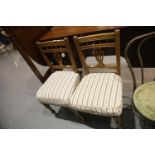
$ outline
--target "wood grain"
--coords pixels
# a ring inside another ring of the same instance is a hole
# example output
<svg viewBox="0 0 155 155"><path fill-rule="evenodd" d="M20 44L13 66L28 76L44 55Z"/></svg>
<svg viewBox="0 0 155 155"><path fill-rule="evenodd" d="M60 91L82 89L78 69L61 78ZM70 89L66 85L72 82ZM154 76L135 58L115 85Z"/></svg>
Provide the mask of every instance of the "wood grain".
<svg viewBox="0 0 155 155"><path fill-rule="evenodd" d="M80 59L85 72L85 74L87 74L89 73L89 69L87 68L102 68L115 69L117 74L121 75L120 74L120 32L118 29L110 33L106 33L91 35L89 35L81 37L74 36L74 39L77 50L79 54ZM113 55L117 56L116 57L116 64L105 64L104 61L104 49L111 48L112 48L115 50ZM86 51L87 50L87 52L91 53L91 55L95 57L98 63L94 66L88 66L86 63L86 59L84 55L84 54ZM104 43L101 42L104 41ZM89 52L88 50L86 49L89 49ZM84 43L86 44L83 44Z"/></svg>
<svg viewBox="0 0 155 155"><path fill-rule="evenodd" d="M48 32L43 36L39 39L39 41L43 41L56 39L66 37L82 34L85 34L93 32L95 33L97 32L109 30L113 30L121 27L115 26L55 26L57 27L53 27L51 31Z"/></svg>

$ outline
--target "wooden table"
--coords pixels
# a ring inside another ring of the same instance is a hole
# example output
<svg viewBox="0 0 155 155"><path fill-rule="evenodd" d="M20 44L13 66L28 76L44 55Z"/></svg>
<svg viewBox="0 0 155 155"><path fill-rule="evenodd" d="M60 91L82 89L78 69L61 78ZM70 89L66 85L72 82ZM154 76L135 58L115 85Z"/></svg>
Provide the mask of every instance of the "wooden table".
<svg viewBox="0 0 155 155"><path fill-rule="evenodd" d="M35 65L30 58L30 57L35 61L41 65L46 65L39 52L36 47L36 41L38 40L42 41L46 40L50 40L60 38L66 37L70 38L71 42L72 41L74 40L72 39L74 35L81 35L88 34L97 33L114 30L114 29L118 28L120 29L121 47L121 55L124 56L124 49L127 43L133 38L139 35L150 32L155 31L155 27L145 26L129 26L125 27L119 26L120 27L114 26L55 26L51 28L49 27L40 27L36 26L38 27L4 27L7 32L8 29L8 34L9 34L12 41L16 46L19 51L24 58L27 63L36 75L41 82L45 81L45 80L48 75L49 74L42 75L38 68ZM151 45L154 45L145 47L145 51L149 51L149 58L147 52L143 54L145 59L144 64L145 67L154 67L155 63L154 59L150 59L150 57L155 57L155 53L154 40L152 40ZM137 67L139 66L139 62L137 59L136 52L133 52L131 56L132 64L133 66ZM137 50L136 46L131 49L133 51Z"/></svg>
<svg viewBox="0 0 155 155"><path fill-rule="evenodd" d="M47 74L43 75L40 71L38 67L36 66L32 60L32 59L36 62L41 65L46 65L46 64L39 51L38 52L38 48L36 46L36 42L38 39L39 38L48 31L49 31L48 27L42 26L28 26L30 27L22 26L6 26L8 27L3 27L5 31L9 34L11 40L14 45L18 50L25 60L34 73L38 78L41 82L44 82L48 75L49 71L47 71Z"/></svg>
<svg viewBox="0 0 155 155"><path fill-rule="evenodd" d="M12 41L16 46L19 51L24 58L27 63L36 75L40 81L44 82L48 74L42 75L38 68L35 65L30 58L30 57L35 61L41 65L46 65L39 52L36 47L36 41L39 40L41 41L48 40L56 39L66 37L70 38L70 39L73 44L73 39L72 39L74 35L80 35L97 33L110 31L115 29L118 28L120 29L121 47L121 55L124 56L124 49L127 43L133 38L139 35L150 32L155 31L155 27L145 26L136 27L131 26L127 27L122 26L116 27L118 26L55 26L51 28L49 27L4 27L7 32L8 29L8 34L9 34ZM154 59L150 59L150 57L155 57L155 51L154 53L155 47L153 46L146 46L145 51L150 51L149 52L149 57L147 56L147 52L144 55L145 60L144 62L144 66L147 67L154 67L155 65ZM139 65L135 52L133 52L131 56L132 64L133 66L138 67ZM134 46L131 50L133 51L138 50ZM149 44L154 45L154 40Z"/></svg>
<svg viewBox="0 0 155 155"><path fill-rule="evenodd" d="M95 33L103 31L107 31L117 29L115 28L119 28L121 27L113 26L56 26L52 28L51 31L49 31L38 40L41 41L45 41L55 39L66 37L68 37L76 35L81 35L91 33Z"/></svg>

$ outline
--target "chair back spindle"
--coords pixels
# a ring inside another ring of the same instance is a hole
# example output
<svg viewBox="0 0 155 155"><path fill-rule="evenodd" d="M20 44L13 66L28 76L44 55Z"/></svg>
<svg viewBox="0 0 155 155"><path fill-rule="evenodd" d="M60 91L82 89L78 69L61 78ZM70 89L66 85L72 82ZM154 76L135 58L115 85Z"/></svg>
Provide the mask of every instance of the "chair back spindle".
<svg viewBox="0 0 155 155"><path fill-rule="evenodd" d="M79 54L80 59L84 69L85 74L88 74L89 72L89 68L105 68L112 69L116 70L116 73L120 75L120 34L119 30L115 30L114 32L111 32L99 34L84 36L80 37L74 36L74 40L77 50ZM114 54L112 55L116 55L116 64L105 64L104 61L104 56L106 52L106 50L108 55L112 53L111 52L112 50ZM97 62L98 63L94 66L91 66L86 64L86 53L87 51L90 55L94 56ZM109 49L109 54L108 52Z"/></svg>
<svg viewBox="0 0 155 155"><path fill-rule="evenodd" d="M74 57L72 53L72 51L69 42L67 38L63 38L65 39L57 40L48 41L40 42L36 42L37 45L45 61L49 67L52 72L56 70L60 70L64 68L72 68L73 70L73 71L77 72L77 69ZM67 59L64 59L64 57L67 57Z"/></svg>

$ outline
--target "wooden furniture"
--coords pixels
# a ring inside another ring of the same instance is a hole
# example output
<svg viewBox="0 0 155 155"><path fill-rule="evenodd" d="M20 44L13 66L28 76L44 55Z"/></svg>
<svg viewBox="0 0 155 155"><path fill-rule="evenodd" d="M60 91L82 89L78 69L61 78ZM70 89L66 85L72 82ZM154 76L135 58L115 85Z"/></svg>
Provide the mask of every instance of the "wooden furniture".
<svg viewBox="0 0 155 155"><path fill-rule="evenodd" d="M99 34L85 36L79 37L75 36L74 39L80 58L82 65L84 69L85 75L76 89L70 99L70 106L75 109L81 111L85 111L83 112L104 116L109 116L114 118L119 129L121 126L121 116L123 107L122 98L122 83L120 75L119 77L120 71L120 37L119 30L115 30L114 32L103 33ZM104 53L106 50L111 53L112 51L116 58L116 64L110 64L112 65L106 64L104 62ZM85 53L88 52L95 56L96 59L98 63L94 66L88 66L85 61L86 59ZM103 68L103 69L107 68L108 72L92 73L89 72L89 68ZM109 72L109 68L110 70L111 68L112 72ZM115 71L113 72L113 68Z"/></svg>
<svg viewBox="0 0 155 155"><path fill-rule="evenodd" d="M63 38L65 39L57 40L41 42L37 42L37 46L39 47L39 51L40 50L43 57L47 64L50 68L51 72L53 72L55 68L56 69L61 69L71 67L76 73L77 71L76 62L75 62L71 49L69 42L67 38ZM70 61L70 65L65 65L66 61L64 63L63 59L64 60L62 56L64 55L64 57L65 57L69 56L68 57ZM53 58L52 61L55 61L53 62L52 63L54 64L51 64L51 60L50 61L51 56ZM50 54L52 55L47 55Z"/></svg>
<svg viewBox="0 0 155 155"><path fill-rule="evenodd" d="M49 75L50 73L48 69L44 76L41 73L37 67L32 60L33 60L39 64L42 65L46 65L45 61L44 60L41 55L36 46L36 41L44 34L49 31L49 28L47 27L32 26L28 27L22 26L12 26L8 27L3 27L5 31L9 34L10 38L14 45L18 50L25 60L29 66L41 82L44 82Z"/></svg>
<svg viewBox="0 0 155 155"><path fill-rule="evenodd" d="M53 27L51 31L48 32L38 40L41 42L42 41L49 41L54 39L58 39L66 37L70 40L69 41L70 45L73 52L73 54L75 58L75 60L77 64L78 68L81 68L81 65L79 57L75 47L75 45L73 40L73 36L77 35L80 36L86 35L88 34L92 34L96 33L95 34L103 32L107 32L115 29L119 27L116 26L55 26L57 27Z"/></svg>
<svg viewBox="0 0 155 155"><path fill-rule="evenodd" d="M133 38L140 35L154 31L155 31L155 26L54 26L51 30L44 34L39 40L42 41L51 40L66 37L68 37L72 48L75 54L76 62L80 61L78 57L76 50L74 46L73 37L75 35L80 36L92 34L96 34L106 32L110 32L111 30L120 29L120 41L121 39L120 48L120 55L124 57L124 50L128 42ZM155 65L155 61L152 59L151 61L145 52L144 51L142 57L143 55L144 65L146 67L154 67ZM139 67L138 59L136 53L132 52L132 53L129 54L129 58L132 59L132 65L138 67ZM155 55L155 51L154 53L155 47L153 49L153 46L147 46L142 49L145 51L150 51L150 56L154 57ZM133 52L134 51L135 51L137 46L137 43L135 43L135 45L131 47ZM154 45L154 40L150 41L149 43L150 45ZM81 67L81 64L79 64L77 65Z"/></svg>
<svg viewBox="0 0 155 155"><path fill-rule="evenodd" d="M67 37L73 36L76 35L80 35L93 33L97 33L103 31L110 31L121 27L113 26L55 26L57 27L53 27L51 31L48 32L39 39L39 41L44 41L56 39Z"/></svg>
<svg viewBox="0 0 155 155"><path fill-rule="evenodd" d="M78 84L80 80L80 77L78 73L77 74L77 69L75 61L67 38L63 38L65 39L49 41L41 42L37 42L37 45L47 64L50 68L50 70L55 73L52 73L50 76L40 88L37 93L36 96L41 103L53 113L56 114L56 112L51 108L50 104L54 104L55 105L69 107L69 98L72 94ZM62 54L68 55L68 59L71 61L66 64L66 61L63 61L63 56ZM60 70L65 69L68 68L74 70L72 71L68 70L62 71L57 71L57 69ZM53 58L51 62L51 57L53 57ZM55 63L53 63L53 60L55 60Z"/></svg>
<svg viewBox="0 0 155 155"><path fill-rule="evenodd" d="M32 60L33 60L39 64L44 66L47 65L43 58L41 54L38 50L35 43L39 40L43 41L48 40L52 40L53 38L57 39L59 38L63 38L64 36L68 37L71 44L71 47L73 51L76 50L74 46L72 36L76 34L84 34L88 32L94 33L93 32L99 32L103 30L113 29L115 27L93 26L68 26L69 27L61 26L49 27L31 26L27 27L23 26L11 26L9 27L3 27L5 31L9 34L10 38L13 43L25 60L29 66L41 82L44 82L48 77L51 73L52 72L48 69L44 76L42 75L39 69L34 63ZM81 67L77 54L77 52L75 51L73 54L75 58L75 60L79 67L80 65ZM44 39L39 39L39 38L43 38Z"/></svg>
<svg viewBox="0 0 155 155"><path fill-rule="evenodd" d="M115 34L114 32L106 33L104 33L92 35L81 37L79 37L75 36L74 38L76 46L77 49L86 75L87 74L89 73L88 67L89 68L103 68L116 69L116 73L119 74L120 74L120 37L119 30L115 30ZM108 49L106 48L110 48L116 52L116 64L105 64L104 61L104 50ZM92 52L92 54L96 59L98 63L97 65L93 66L88 66L85 61L85 53L87 52ZM90 50L91 49L93 50Z"/></svg>
<svg viewBox="0 0 155 155"><path fill-rule="evenodd" d="M126 46L125 50L125 54L128 64L132 76L133 82L133 108L135 112L135 113L140 119L141 124L143 124L142 127L145 126L146 124L147 128L155 128L155 99L155 82L145 82L144 77L144 75L143 66L144 68L142 56L142 50L145 44L155 38L155 32L150 32L136 37L131 40ZM135 73L132 66L131 61L128 56L131 48L136 42L138 42L137 51L133 51L137 53L139 60L141 72L141 83L139 87L137 86L137 82L136 78ZM147 54L149 55L150 54L147 50ZM145 125L144 124L145 122Z"/></svg>
<svg viewBox="0 0 155 155"><path fill-rule="evenodd" d="M41 82L44 82L47 78L51 72L50 70L47 71L45 75L42 75L38 67L34 64L33 60L39 64L44 66L46 63L42 57L39 51L36 46L36 41L40 40L43 41L51 40L61 38L68 37L71 47L74 52L73 53L75 60L79 67L81 67L80 61L74 45L73 36L75 35L82 36L86 34L95 34L103 32L107 32L115 29L120 28L120 38L121 42L120 45L121 56L124 56L124 50L126 45L131 39L144 33L147 33L155 30L155 27L151 26L129 26L125 27L109 26L55 26L51 28L52 27L28 26L30 27L22 26L11 26L7 27L3 27L7 32L9 35L13 43L19 51L27 63L38 78ZM154 67L155 65L155 61L147 56L146 52L143 52L144 64L144 66L149 67ZM138 67L139 65L137 57L136 52L132 52L134 53L129 54L129 58L133 59L132 60L132 65ZM143 48L143 49L150 52L150 56L153 57L155 56L155 51L154 53L155 48L152 48L152 46L147 46ZM154 40L151 41L153 42L148 42L152 45L154 45ZM133 46L131 50L135 51L135 46Z"/></svg>
<svg viewBox="0 0 155 155"><path fill-rule="evenodd" d="M98 61L97 67L102 68L115 69L118 74L120 73L120 53L119 48L120 44L119 37L119 29L114 32L80 37L74 37L75 42L85 71L87 75L83 77L79 84L80 78L77 73L61 71L57 71L52 74L41 87L38 91L36 95L39 101L45 106L55 114L57 113L51 108L50 104L66 107L72 109L79 118L84 122L84 118L80 115L79 115L78 111L83 111L87 113L92 113L98 115L106 116L110 116L114 118L119 129L121 126L122 100L122 84L120 76L114 73L98 73L88 74L88 71L84 63L82 52L88 50L93 49L93 53ZM53 72L54 69L62 69L67 66L63 64L62 55L59 53L68 52L71 63L73 67L73 70L77 71L76 67L73 60L75 60L71 54L70 46L69 42L67 38L63 39L55 40L51 41L37 42L38 47L42 53L45 60ZM110 48L114 49L114 55L116 55L116 65L107 65L103 63L103 57L105 48ZM53 64L53 60L51 63L51 58L48 54L52 54L58 64Z"/></svg>

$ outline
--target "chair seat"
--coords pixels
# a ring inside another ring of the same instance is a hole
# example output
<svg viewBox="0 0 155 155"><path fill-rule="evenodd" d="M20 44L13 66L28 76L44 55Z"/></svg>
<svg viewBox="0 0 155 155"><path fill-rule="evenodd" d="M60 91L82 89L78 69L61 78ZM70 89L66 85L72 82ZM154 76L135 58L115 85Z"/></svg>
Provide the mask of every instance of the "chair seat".
<svg viewBox="0 0 155 155"><path fill-rule="evenodd" d="M133 97L134 105L140 114L149 119L153 121L155 121L155 82L148 82L138 87L135 91Z"/></svg>
<svg viewBox="0 0 155 155"><path fill-rule="evenodd" d="M90 73L84 77L80 83L77 87L70 99L70 107L77 110L95 114L99 115L110 116L120 116L122 112L122 106L123 108L122 101L122 82L120 76L115 74L116 73Z"/></svg>
<svg viewBox="0 0 155 155"><path fill-rule="evenodd" d="M39 101L43 103L59 105L64 106L68 106L69 104L69 98L73 93L73 92L79 83L80 79L79 75L76 73L72 71L57 71L53 73L40 88L37 93L36 96Z"/></svg>

